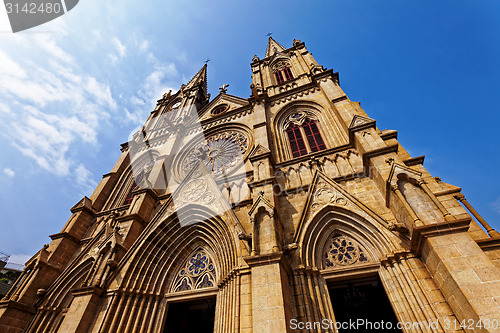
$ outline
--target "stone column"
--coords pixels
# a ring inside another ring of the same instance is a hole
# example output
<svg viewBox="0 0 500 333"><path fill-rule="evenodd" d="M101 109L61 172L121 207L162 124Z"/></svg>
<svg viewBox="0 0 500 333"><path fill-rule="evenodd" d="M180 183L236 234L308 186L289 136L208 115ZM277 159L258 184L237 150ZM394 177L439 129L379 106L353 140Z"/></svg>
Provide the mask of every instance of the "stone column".
<svg viewBox="0 0 500 333"><path fill-rule="evenodd" d="M439 200L429 188L424 180L420 180L419 179L418 184L422 189L429 197L438 208L441 212L446 221L451 221L455 220L455 217L448 212L447 210Z"/></svg>
<svg viewBox="0 0 500 333"><path fill-rule="evenodd" d="M291 296L288 291L289 284L287 271L290 270L282 252L265 255L244 257L245 260L251 269L252 283L251 281L252 307L252 320L253 332L290 332L290 321L292 318L292 303Z"/></svg>
<svg viewBox="0 0 500 333"><path fill-rule="evenodd" d="M465 206L487 231L488 235L491 237L500 237L500 233L494 230L479 214L468 202L463 194L460 193L454 196L454 197Z"/></svg>
<svg viewBox="0 0 500 333"><path fill-rule="evenodd" d="M252 256L256 256L257 255L256 244L257 238L256 233L257 235L257 229L254 217L250 217L250 221L252 225L253 229L252 236L252 247L251 254Z"/></svg>

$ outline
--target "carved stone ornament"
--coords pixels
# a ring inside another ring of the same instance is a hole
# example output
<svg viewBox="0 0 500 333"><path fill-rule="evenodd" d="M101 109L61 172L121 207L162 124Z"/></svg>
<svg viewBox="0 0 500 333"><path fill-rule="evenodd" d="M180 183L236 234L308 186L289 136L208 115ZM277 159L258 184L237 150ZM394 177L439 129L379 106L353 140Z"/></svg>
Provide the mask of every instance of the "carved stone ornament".
<svg viewBox="0 0 500 333"><path fill-rule="evenodd" d="M349 126L349 129L355 129L359 127L363 128L366 126L375 126L376 121L370 118L358 115L355 115L352 120Z"/></svg>
<svg viewBox="0 0 500 333"><path fill-rule="evenodd" d="M311 205L311 210L314 212L318 210L324 206L328 204L333 204L343 206L347 206L349 201L339 192L322 180L318 182L316 190L313 197L313 201Z"/></svg>
<svg viewBox="0 0 500 333"><path fill-rule="evenodd" d="M329 242L324 255L324 268L332 268L336 266L341 266L352 265L352 264L368 262L369 260L365 253L364 249L355 241L349 237L340 234L336 234Z"/></svg>
<svg viewBox="0 0 500 333"><path fill-rule="evenodd" d="M316 121L318 120L316 116L311 112L307 112L306 110L298 110L298 111L291 113L285 121L284 123L284 127L285 129L289 127L292 124L299 126L303 124L306 119L310 119Z"/></svg>
<svg viewBox="0 0 500 333"><path fill-rule="evenodd" d="M289 61L281 60L279 61L273 65L273 71L280 71L287 67L290 67L290 64L287 62Z"/></svg>
<svg viewBox="0 0 500 333"><path fill-rule="evenodd" d="M215 195L209 189L208 183L202 179L193 179L187 183L181 191L179 195L177 203L182 203L182 205L193 203L204 205L207 205L211 203L215 200Z"/></svg>

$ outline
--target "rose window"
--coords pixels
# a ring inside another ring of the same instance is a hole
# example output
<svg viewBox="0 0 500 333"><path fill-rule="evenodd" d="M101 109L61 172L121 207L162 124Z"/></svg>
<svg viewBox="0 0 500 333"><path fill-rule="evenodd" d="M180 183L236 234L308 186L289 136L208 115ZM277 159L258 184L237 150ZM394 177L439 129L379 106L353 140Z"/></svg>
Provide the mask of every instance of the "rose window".
<svg viewBox="0 0 500 333"><path fill-rule="evenodd" d="M187 261L186 263L177 275L174 285L174 291L181 291L197 289L215 286L216 281L215 268L214 264L210 256L205 251L200 249L193 254Z"/></svg>
<svg viewBox="0 0 500 333"><path fill-rule="evenodd" d="M348 265L353 264L357 262L367 262L368 260L363 250L359 244L353 240L348 237L340 235L336 235L331 241L326 251L325 256L325 266L329 268L330 267L334 267L338 265Z"/></svg>
<svg viewBox="0 0 500 333"><path fill-rule="evenodd" d="M239 163L243 161L243 157L248 148L248 140L246 136L241 133L234 131L219 133L208 137L204 143L201 143L192 148L182 162L181 165L182 172L186 175L197 163L201 159L207 168L214 176L218 177L228 173L234 169Z"/></svg>
<svg viewBox="0 0 500 333"><path fill-rule="evenodd" d="M193 276L196 276L207 267L208 259L206 255L202 253L198 253L195 258L191 258L190 261L188 268L189 273Z"/></svg>

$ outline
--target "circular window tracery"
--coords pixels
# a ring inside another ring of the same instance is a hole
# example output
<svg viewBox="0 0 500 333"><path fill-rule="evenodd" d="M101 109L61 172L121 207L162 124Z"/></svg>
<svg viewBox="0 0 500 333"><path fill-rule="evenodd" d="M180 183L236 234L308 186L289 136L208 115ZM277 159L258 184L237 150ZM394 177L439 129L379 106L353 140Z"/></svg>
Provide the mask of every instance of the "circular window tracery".
<svg viewBox="0 0 500 333"><path fill-rule="evenodd" d="M205 250L199 249L188 259L186 263L177 275L174 290L175 292L211 287L215 286L216 277L215 266L211 258Z"/></svg>
<svg viewBox="0 0 500 333"><path fill-rule="evenodd" d="M232 171L243 161L243 158L248 151L249 145L249 137L242 132L233 130L217 133L209 136L204 140L195 144L193 148L189 149L180 159L179 174L181 178L188 174L197 164L200 160L204 163L207 170L211 172L215 177L219 177Z"/></svg>
<svg viewBox="0 0 500 333"><path fill-rule="evenodd" d="M227 104L222 104L216 107L216 108L211 111L212 115L218 115L223 113L227 111L229 107L228 106Z"/></svg>
<svg viewBox="0 0 500 333"><path fill-rule="evenodd" d="M358 262L362 263L369 261L367 256L362 248L357 242L350 238L346 236L340 235L336 235L331 239L330 243L327 247L325 255L325 264L326 268L334 267L338 265L342 266L354 264Z"/></svg>

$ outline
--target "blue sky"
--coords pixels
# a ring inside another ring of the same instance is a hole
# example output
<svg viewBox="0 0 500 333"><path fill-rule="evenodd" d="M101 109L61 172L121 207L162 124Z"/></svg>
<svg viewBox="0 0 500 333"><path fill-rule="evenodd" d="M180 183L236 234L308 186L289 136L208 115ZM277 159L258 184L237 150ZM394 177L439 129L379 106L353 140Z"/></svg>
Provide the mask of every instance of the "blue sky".
<svg viewBox="0 0 500 333"><path fill-rule="evenodd" d="M500 189L497 171L499 144L496 124L499 120L500 42L500 5L498 1L386 1L366 0L336 1L148 1L112 0L106 1L82 0L72 11L48 24L12 35L4 9L0 9L0 143L3 148L0 152L0 250L13 255L12 261L22 262L51 240L47 236L59 232L70 216L69 209L84 195L89 196L103 174L109 172L120 154L120 143L126 142L130 132L145 120L163 93L190 79L209 57L208 84L212 96L216 96L221 84L230 84L228 93L249 98L251 78L250 63L253 55L264 56L268 32L285 47L290 47L294 38L302 40L320 64L339 72L341 86L352 100L358 101L379 127L399 130L399 141L414 156L426 155L425 168L445 182L462 187L467 199L491 225L500 230Z"/></svg>

